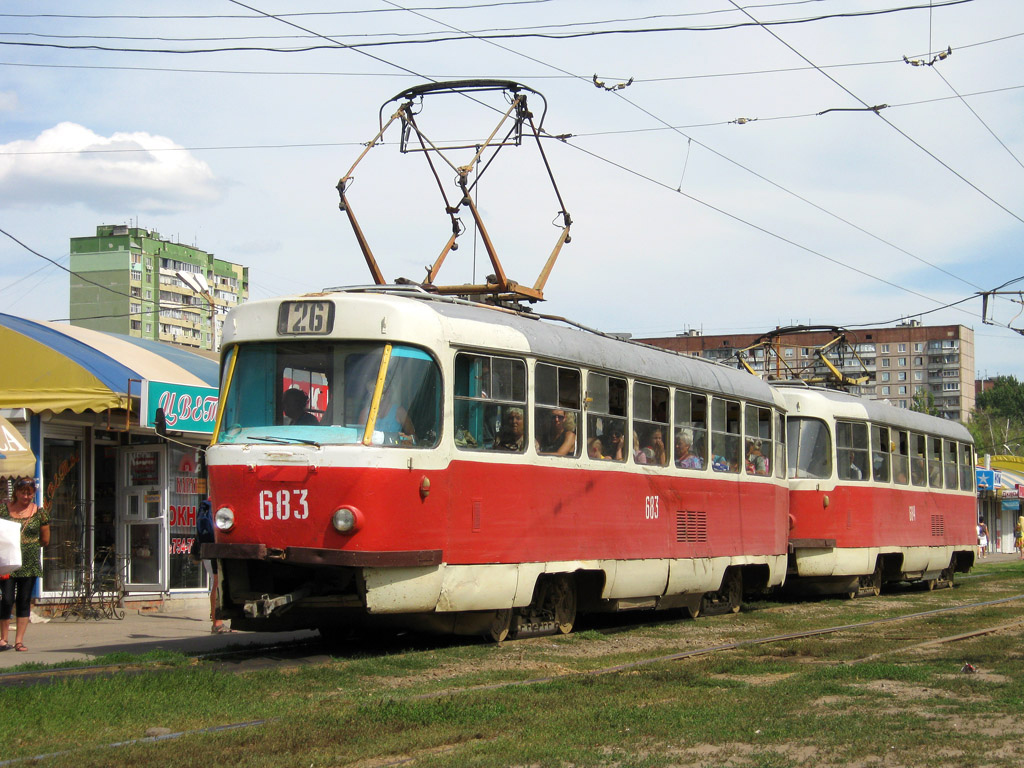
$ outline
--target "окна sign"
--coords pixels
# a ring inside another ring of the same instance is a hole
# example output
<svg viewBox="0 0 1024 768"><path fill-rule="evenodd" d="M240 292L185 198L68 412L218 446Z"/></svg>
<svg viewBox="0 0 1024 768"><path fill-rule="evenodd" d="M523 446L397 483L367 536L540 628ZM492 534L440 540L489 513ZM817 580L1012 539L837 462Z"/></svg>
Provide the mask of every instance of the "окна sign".
<svg viewBox="0 0 1024 768"><path fill-rule="evenodd" d="M141 426L154 427L157 408L162 408L165 416L167 428L175 431L213 434L219 396L218 390L210 387L201 387L146 380L143 385L141 402L142 412L140 416Z"/></svg>

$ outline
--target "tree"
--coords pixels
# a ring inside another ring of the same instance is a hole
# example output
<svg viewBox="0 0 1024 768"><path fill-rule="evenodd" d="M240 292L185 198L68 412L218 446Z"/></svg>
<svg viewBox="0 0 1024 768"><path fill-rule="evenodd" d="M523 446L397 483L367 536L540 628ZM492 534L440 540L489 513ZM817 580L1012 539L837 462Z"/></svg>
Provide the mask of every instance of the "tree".
<svg viewBox="0 0 1024 768"><path fill-rule="evenodd" d="M925 389L921 389L914 396L910 409L914 411L923 413L934 416L940 416L940 412L936 406L933 394Z"/></svg>
<svg viewBox="0 0 1024 768"><path fill-rule="evenodd" d="M976 395L976 410L982 410L1004 418L1024 420L1024 386L1013 376L1000 376L995 379L991 388Z"/></svg>
<svg viewBox="0 0 1024 768"><path fill-rule="evenodd" d="M1001 376L996 378L992 389L976 394L976 405L971 422L967 425L975 439L976 451L979 456L986 454L999 455L1024 455L1024 385L1012 376Z"/></svg>

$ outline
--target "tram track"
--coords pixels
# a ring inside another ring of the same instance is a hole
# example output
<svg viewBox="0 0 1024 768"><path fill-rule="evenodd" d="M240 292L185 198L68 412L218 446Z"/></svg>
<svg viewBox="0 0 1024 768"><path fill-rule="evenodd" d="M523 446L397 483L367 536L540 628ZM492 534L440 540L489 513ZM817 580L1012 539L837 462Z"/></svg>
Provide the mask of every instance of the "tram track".
<svg viewBox="0 0 1024 768"><path fill-rule="evenodd" d="M592 669L481 685L463 686L405 697L407 701L428 700L480 692L485 692L621 673L653 665L702 657L757 646L823 636L916 620L939 615L995 606L1024 600L1024 593L996 599L969 603L862 621L715 644L673 653L650 656L629 662ZM0 686L43 684L65 679L76 679L160 670L164 661L150 664L106 665L0 673ZM918 649L957 642L1024 626L1022 619L898 647L841 663L852 665L867 662L882 657ZM161 742L191 736L264 726L273 722L276 718L218 724L198 729L168 733L82 748L87 749L116 749L140 744ZM214 661L237 673L255 671L251 666L228 666L230 657L243 661L257 656L266 657L269 652L286 654L310 647L323 648L317 640L304 640L298 642L262 647L254 651L236 651L198 656L197 661ZM58 752L0 760L0 768L73 754L79 750L65 750ZM320 654L284 660L285 665L294 666L315 663L331 657Z"/></svg>
<svg viewBox="0 0 1024 768"><path fill-rule="evenodd" d="M999 599L943 607L901 615L721 643L673 653L657 655L595 669L454 689L411 697L415 699L443 696L452 693L541 684L574 677L597 676L622 672L654 664L700 657L755 646L834 634L1024 600L1024 593ZM223 670L236 674L248 673L262 669L305 666L329 661L337 656L325 650L325 642L316 638L292 642L203 654L195 657L195 663L210 662L220 665ZM84 679L122 674L139 674L158 671L172 671L176 668L163 661L69 667L0 673L0 688L53 683L61 680ZM855 664L898 652L971 638L1024 624L1023 619L1017 622L976 629L969 632L892 649L843 663ZM598 631L604 634L628 631L620 626ZM526 643L545 638L529 638L515 642Z"/></svg>

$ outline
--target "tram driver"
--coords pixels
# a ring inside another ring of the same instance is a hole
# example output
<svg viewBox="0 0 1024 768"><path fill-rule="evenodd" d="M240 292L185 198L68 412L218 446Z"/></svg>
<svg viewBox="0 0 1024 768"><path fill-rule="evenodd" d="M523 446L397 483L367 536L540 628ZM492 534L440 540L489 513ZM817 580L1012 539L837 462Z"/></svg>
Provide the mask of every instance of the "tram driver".
<svg viewBox="0 0 1024 768"><path fill-rule="evenodd" d="M309 397L301 388L293 387L285 391L282 398L282 406L286 425L314 426L320 423L316 416L307 410Z"/></svg>

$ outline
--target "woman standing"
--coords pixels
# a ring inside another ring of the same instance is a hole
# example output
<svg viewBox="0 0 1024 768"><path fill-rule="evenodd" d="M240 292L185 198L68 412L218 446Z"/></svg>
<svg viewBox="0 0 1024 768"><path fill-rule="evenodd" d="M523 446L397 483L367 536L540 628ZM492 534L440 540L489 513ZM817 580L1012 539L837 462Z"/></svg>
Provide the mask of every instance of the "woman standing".
<svg viewBox="0 0 1024 768"><path fill-rule="evenodd" d="M48 546L50 539L49 517L46 512L35 504L36 484L33 478L21 478L14 484L14 500L0 505L0 517L20 523L21 529L22 567L0 582L0 652L13 648L17 651L25 651L24 638L29 622L33 589L37 578L41 576L40 555L41 547ZM16 618L15 644L11 646L8 642L9 626L13 608Z"/></svg>

